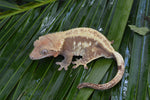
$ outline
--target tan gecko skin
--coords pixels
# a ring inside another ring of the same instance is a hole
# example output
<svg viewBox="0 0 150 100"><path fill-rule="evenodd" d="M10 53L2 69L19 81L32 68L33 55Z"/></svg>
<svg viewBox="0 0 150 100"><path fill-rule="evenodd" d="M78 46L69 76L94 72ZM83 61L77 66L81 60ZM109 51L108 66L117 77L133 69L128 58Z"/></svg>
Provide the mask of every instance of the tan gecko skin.
<svg viewBox="0 0 150 100"><path fill-rule="evenodd" d="M99 90L103 90L108 89L112 87L118 83L121 80L124 73L124 61L122 57L119 53L115 51L111 45L111 42L103 35L99 32L91 28L87 28L83 27L84 28L76 28L61 32L57 32L53 34L49 34L39 37L39 39L34 42L34 48L30 55L30 57L32 60L36 60L52 56L57 57L58 55L62 55L64 56L64 60L61 62L56 62L56 64L60 65L60 68L57 70L61 70L64 68L66 71L71 62L74 64L73 68L77 68L79 65L83 65L85 69L88 69L87 64L88 63L95 59L100 58L98 57L113 58L117 61L118 69L118 71L116 75L112 80L107 83L103 84L83 83L79 84L78 87L79 89L85 87L87 87ZM74 56L82 56L82 58L72 62L73 55Z"/></svg>

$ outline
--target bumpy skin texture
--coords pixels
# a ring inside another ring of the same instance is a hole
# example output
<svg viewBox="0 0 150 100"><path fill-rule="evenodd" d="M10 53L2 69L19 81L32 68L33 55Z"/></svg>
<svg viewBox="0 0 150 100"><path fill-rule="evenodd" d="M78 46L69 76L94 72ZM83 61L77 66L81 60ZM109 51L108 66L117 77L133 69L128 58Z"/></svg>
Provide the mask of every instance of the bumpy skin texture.
<svg viewBox="0 0 150 100"><path fill-rule="evenodd" d="M121 80L124 73L124 61L122 57L119 53L115 51L111 45L111 42L103 35L99 32L93 29L84 27L82 28L75 28L67 31L50 34L39 37L39 39L34 42L34 48L30 55L30 57L32 60L36 60L52 56L56 57L59 55L60 55L64 56L64 60L61 62L56 62L56 64L60 65L60 68L57 70L61 70L64 68L66 71L71 62L74 64L73 68L77 68L79 65L83 65L85 69L88 69L87 64L88 63L95 59L100 58L98 57L113 58L117 61L118 69L118 71L116 75L112 80L107 83L103 84L83 83L79 84L78 87L79 89L85 87L93 88L99 90L103 90L108 89L112 87L118 83ZM82 56L82 58L77 60L73 62L72 61L73 56Z"/></svg>

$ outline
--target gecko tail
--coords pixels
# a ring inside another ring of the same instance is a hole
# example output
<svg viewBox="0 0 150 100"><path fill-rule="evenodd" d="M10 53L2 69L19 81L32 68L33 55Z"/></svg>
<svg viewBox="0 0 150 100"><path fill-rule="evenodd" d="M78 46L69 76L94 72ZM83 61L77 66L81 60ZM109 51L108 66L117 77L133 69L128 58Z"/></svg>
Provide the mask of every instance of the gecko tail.
<svg viewBox="0 0 150 100"><path fill-rule="evenodd" d="M107 83L103 84L99 84L87 83L83 83L79 84L77 88L80 89L84 87L92 88L98 90L104 90L109 89L116 85L122 78L124 73L124 69L125 70L123 57L117 52L116 51L113 53L115 60L116 58L118 69L118 71L116 75L112 80Z"/></svg>

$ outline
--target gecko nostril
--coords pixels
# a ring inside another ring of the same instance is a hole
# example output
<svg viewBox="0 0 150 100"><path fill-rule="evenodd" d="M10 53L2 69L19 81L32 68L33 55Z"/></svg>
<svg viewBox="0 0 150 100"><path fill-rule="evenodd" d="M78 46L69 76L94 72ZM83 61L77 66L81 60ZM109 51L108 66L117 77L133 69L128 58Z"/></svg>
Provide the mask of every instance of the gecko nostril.
<svg viewBox="0 0 150 100"><path fill-rule="evenodd" d="M30 59L33 59L33 56L30 55L30 57L29 55Z"/></svg>

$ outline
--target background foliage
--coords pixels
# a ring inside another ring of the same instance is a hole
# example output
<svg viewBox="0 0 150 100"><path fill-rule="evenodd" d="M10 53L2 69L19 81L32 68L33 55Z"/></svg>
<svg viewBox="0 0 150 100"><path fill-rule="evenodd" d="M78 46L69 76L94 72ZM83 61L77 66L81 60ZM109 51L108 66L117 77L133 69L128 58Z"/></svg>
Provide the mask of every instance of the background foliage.
<svg viewBox="0 0 150 100"><path fill-rule="evenodd" d="M58 1L52 0L6 0L8 1L1 0L0 3L0 100L36 100L40 99L45 100L105 100L111 99L112 100L120 100L124 99L129 100L150 100L150 43L150 35L148 34L142 36L130 30L129 25L135 25L138 27L150 27L149 19L144 18L150 15L150 0L62 0ZM91 89L86 88L79 90L76 88L78 84L82 82L103 83L107 82L113 78L117 71L117 67L115 61L111 59L107 59L101 58L95 60L88 64L89 68L88 70L84 70L82 66L76 69L72 69L70 64L68 71L56 71L60 67L55 64L56 61L60 61L64 58L60 56L54 59L53 57L43 59L37 61L33 61L29 59L29 55L33 48L33 43L39 36L50 33L70 29L76 27L90 27L95 29L99 31L105 35L109 40L114 40L113 47L117 50L123 55L125 62L125 73L121 82L114 87L108 90L103 91L99 91Z"/></svg>

